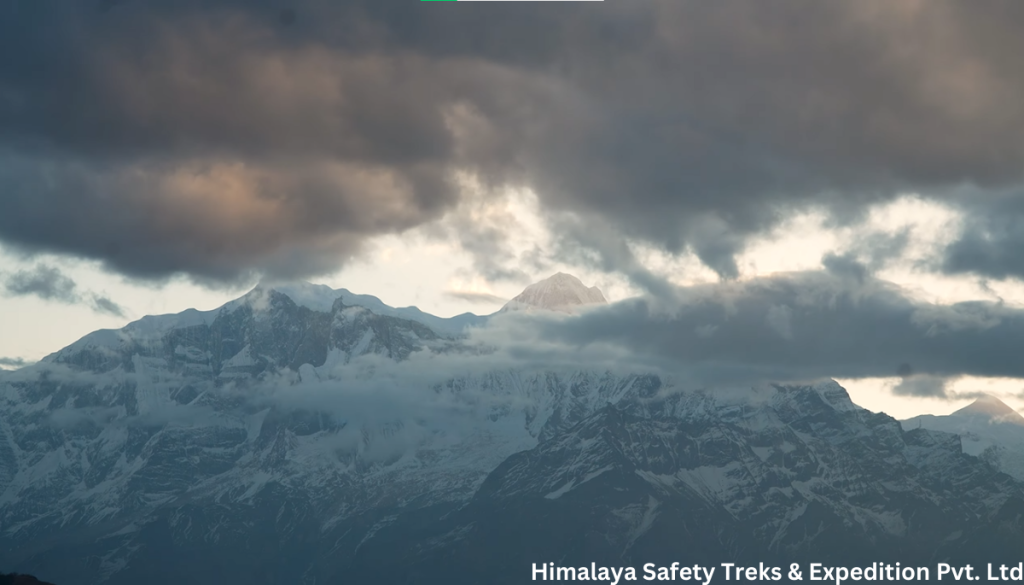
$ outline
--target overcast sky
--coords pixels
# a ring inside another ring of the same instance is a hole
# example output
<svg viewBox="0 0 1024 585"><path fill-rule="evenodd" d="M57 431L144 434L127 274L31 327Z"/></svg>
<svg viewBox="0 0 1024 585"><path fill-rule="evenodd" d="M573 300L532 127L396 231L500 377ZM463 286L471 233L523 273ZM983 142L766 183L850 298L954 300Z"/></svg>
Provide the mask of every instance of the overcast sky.
<svg viewBox="0 0 1024 585"><path fill-rule="evenodd" d="M641 314L629 303L553 336L576 344L607 339L692 363L728 378L735 372L838 377L861 404L895 413L948 412L979 390L995 392L1017 407L1024 406L1018 342L1024 339L1024 82L1024 4L1014 1L727 2L479 3L457 5L383 0L49 0L0 3L0 367L33 361L100 327L118 327L143 315L218 306L264 278L318 281L442 315L493 312L529 283L562 270L600 287L611 301L646 298Z"/></svg>

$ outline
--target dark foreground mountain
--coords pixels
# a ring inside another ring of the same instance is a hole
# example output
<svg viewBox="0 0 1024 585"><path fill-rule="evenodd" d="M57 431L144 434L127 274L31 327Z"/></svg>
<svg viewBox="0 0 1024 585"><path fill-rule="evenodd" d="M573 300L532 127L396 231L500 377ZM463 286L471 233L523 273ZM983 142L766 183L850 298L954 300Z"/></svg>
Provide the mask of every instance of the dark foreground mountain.
<svg viewBox="0 0 1024 585"><path fill-rule="evenodd" d="M53 585L53 584L41 581L33 576L29 575L13 573L8 574L0 573L0 585Z"/></svg>
<svg viewBox="0 0 1024 585"><path fill-rule="evenodd" d="M66 585L102 583L123 584L525 583L534 564L629 566L683 564L820 562L848 566L878 562L931 565L937 562L1018 562L1024 546L1024 486L986 460L963 453L959 435L902 426L893 418L858 408L837 383L710 390L681 387L657 375L497 367L459 335L461 325L483 322L469 315L456 323L308 289L263 288L214 312L144 319L119 331L96 332L34 366L0 377L0 564Z"/></svg>

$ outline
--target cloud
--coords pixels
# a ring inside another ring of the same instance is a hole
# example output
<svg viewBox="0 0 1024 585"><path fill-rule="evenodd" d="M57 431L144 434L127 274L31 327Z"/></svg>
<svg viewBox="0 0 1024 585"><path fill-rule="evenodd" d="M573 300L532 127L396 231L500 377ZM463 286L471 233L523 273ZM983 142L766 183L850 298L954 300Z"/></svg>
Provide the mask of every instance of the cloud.
<svg viewBox="0 0 1024 585"><path fill-rule="evenodd" d="M868 269L849 254L840 255L829 253L822 258L822 263L826 271L837 276L855 279L859 283L863 283L868 276Z"/></svg>
<svg viewBox="0 0 1024 585"><path fill-rule="evenodd" d="M674 253L690 250L725 278L738 275L734 257L753 235L764 233L796 209L821 208L840 222L854 221L869 205L908 192L955 202L966 202L961 186L969 184L984 196L1019 187L1024 179L1024 73L1011 56L1024 52L1024 7L1000 0L982 10L956 1L827 3L810 6L798 1L710 3L663 1L538 9L524 5L483 5L454 11L427 5L391 6L382 2L298 0L286 9L267 1L104 3L105 10L87 10L72 0L45 3L19 3L14 17L0 21L0 239L30 250L57 251L100 260L122 273L151 279L181 272L209 282L236 282L260 273L296 277L331 271L361 251L366 239L434 222L466 196L456 176L468 173L496 193L503 187L531 187L547 214L569 213L608 230L608 238L632 238ZM968 239L951 256L950 269L1008 271L1015 239L994 237L990 243ZM502 242L487 226L467 236L466 246ZM996 217L974 208L984 226Z"/></svg>
<svg viewBox="0 0 1024 585"><path fill-rule="evenodd" d="M487 304L504 303L509 300L493 294L480 292L456 291L446 291L444 295L457 299L466 301L472 303Z"/></svg>
<svg viewBox="0 0 1024 585"><path fill-rule="evenodd" d="M473 272L489 281L510 281L529 282L529 275L521 268L528 262L513 251L515 240L522 240L530 236L528 229L512 208L515 203L520 203L512 193L498 193L463 176L462 181L461 201L446 214L443 219L430 225L423 231L428 236L442 241L453 242L464 250L471 258Z"/></svg>
<svg viewBox="0 0 1024 585"><path fill-rule="evenodd" d="M822 272L781 274L747 281L680 288L674 303L639 298L596 309L573 319L536 321L514 334L525 346L543 340L545 353L552 355L551 346L623 352L623 360L674 371L698 384L728 384L837 378L890 377L896 372L904 379L896 392L943 396L943 379L961 376L1024 377L1024 368L1012 349L1024 341L1024 311L999 304L976 302L940 305L916 301L892 285L867 276L860 281Z"/></svg>
<svg viewBox="0 0 1024 585"><path fill-rule="evenodd" d="M8 357L0 357L0 367L8 367L19 368L28 365L33 362L26 361L24 358Z"/></svg>
<svg viewBox="0 0 1024 585"><path fill-rule="evenodd" d="M959 236L946 248L941 267L948 273L957 274L968 273L1000 279L1011 277L1024 278L1024 260L1018 252L1024 245L1024 200L1019 191L995 197L975 196L981 200L968 203L963 206L966 219Z"/></svg>
<svg viewBox="0 0 1024 585"><path fill-rule="evenodd" d="M4 284L7 294L14 296L32 295L47 300L54 300L66 303L76 303L78 299L76 283L55 267L39 264L31 271L22 270L8 275Z"/></svg>
<svg viewBox="0 0 1024 585"><path fill-rule="evenodd" d="M91 306L95 311L122 318L126 317L126 313L122 307L113 301L106 297L97 295L91 295Z"/></svg>
<svg viewBox="0 0 1024 585"><path fill-rule="evenodd" d="M41 299L69 304L84 303L94 311L123 318L127 315L122 307L107 297L88 292L80 292L76 283L58 268L44 264L37 264L32 270L22 270L4 275L0 272L0 277L4 277L3 286L8 296L35 296Z"/></svg>
<svg viewBox="0 0 1024 585"><path fill-rule="evenodd" d="M964 396L952 390L952 381L964 376L1024 378L1024 368L1014 350L1024 342L1024 311L995 303L965 303L943 306L914 300L897 287L870 276L852 280L848 275L816 271L780 274L770 277L677 288L672 299L641 297L597 307L577 315L514 312L492 316L485 326L475 327L456 346L417 352L399 363L378 355L362 356L313 375L287 371L252 395L258 404L341 413L343 419L382 421L391 417L415 419L419 412L439 421L455 420L468 409L504 408L527 397L503 391L486 380L496 372L513 372L525 378L550 372L571 377L585 371L600 375L658 374L679 388L733 388L768 382L799 382L828 378L900 378L892 388L893 394L956 400ZM453 383L468 393L455 399L421 389Z"/></svg>
<svg viewBox="0 0 1024 585"><path fill-rule="evenodd" d="M914 396L944 398L949 398L947 390L949 382L946 378L924 375L917 375L915 376L905 376L893 387L892 392L897 395L904 396ZM958 393L955 398L961 398L965 397L962 393Z"/></svg>
<svg viewBox="0 0 1024 585"><path fill-rule="evenodd" d="M766 321L770 328L774 330L781 337L786 340L791 340L793 336L791 323L792 317L792 311L787 305L774 305L768 308Z"/></svg>

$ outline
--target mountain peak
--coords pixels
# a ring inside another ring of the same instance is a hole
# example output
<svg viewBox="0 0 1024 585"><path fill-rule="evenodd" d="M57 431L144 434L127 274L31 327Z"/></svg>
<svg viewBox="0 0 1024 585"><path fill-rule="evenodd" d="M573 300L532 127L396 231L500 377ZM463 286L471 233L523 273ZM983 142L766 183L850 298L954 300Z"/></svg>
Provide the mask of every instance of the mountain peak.
<svg viewBox="0 0 1024 585"><path fill-rule="evenodd" d="M529 309L533 308L564 312L572 312L576 307L608 303L598 287L588 287L576 277L565 273L559 272L549 277L530 285L521 293L510 301L503 307L502 311Z"/></svg>
<svg viewBox="0 0 1024 585"><path fill-rule="evenodd" d="M990 395L983 395L967 406L953 413L954 415L965 416L981 416L993 419L1002 422L1008 422L1016 424L1024 425L1024 417L1014 409L995 397Z"/></svg>

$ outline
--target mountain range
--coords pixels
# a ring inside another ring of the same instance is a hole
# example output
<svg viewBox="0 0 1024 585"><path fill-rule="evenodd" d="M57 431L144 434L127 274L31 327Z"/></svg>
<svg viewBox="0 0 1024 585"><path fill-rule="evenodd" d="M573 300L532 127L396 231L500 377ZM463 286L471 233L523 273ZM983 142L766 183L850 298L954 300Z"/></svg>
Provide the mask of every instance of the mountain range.
<svg viewBox="0 0 1024 585"><path fill-rule="evenodd" d="M0 374L0 566L64 585L151 583L520 583L530 580L533 564L641 566L646 563L856 563L1017 562L1024 539L1024 486L1005 429L1023 428L1006 409L987 399L948 418L922 417L903 422L860 408L835 381L712 388L690 388L662 372L612 370L600 364L534 367L491 360L491 321L533 318L548 311L565 320L580 310L600 310L604 296L573 277L561 274L529 287L495 316L462 315L446 319L324 286L265 284L216 310L143 318L119 330L96 332L26 368Z"/></svg>

